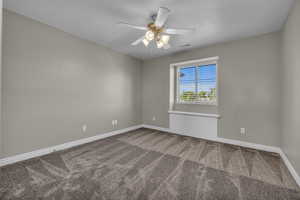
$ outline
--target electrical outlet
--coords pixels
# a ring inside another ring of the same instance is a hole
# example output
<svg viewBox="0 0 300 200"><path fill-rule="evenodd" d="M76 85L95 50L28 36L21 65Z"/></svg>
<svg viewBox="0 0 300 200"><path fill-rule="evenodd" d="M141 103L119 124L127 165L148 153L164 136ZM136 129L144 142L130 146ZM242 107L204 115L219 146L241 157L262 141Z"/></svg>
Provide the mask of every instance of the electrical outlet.
<svg viewBox="0 0 300 200"><path fill-rule="evenodd" d="M113 128L117 127L118 121L119 120L112 120L112 126Z"/></svg>
<svg viewBox="0 0 300 200"><path fill-rule="evenodd" d="M156 121L156 117L154 115L152 118L152 121Z"/></svg>
<svg viewBox="0 0 300 200"><path fill-rule="evenodd" d="M87 125L85 123L82 127L82 132L86 132L87 128Z"/></svg>
<svg viewBox="0 0 300 200"><path fill-rule="evenodd" d="M240 131L241 135L246 135L246 129L244 128L240 128Z"/></svg>

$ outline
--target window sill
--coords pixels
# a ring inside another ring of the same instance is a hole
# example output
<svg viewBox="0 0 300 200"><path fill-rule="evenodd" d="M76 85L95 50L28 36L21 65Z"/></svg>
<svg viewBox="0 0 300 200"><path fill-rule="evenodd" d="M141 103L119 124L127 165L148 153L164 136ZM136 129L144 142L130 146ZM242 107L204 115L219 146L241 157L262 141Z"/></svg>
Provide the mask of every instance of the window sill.
<svg viewBox="0 0 300 200"><path fill-rule="evenodd" d="M183 105L199 105L214 106L218 106L217 102L176 102L176 104Z"/></svg>
<svg viewBox="0 0 300 200"><path fill-rule="evenodd" d="M203 117L214 118L218 119L222 117L218 114L214 114L202 113L189 112L173 111L168 111L169 114L183 115L198 116Z"/></svg>

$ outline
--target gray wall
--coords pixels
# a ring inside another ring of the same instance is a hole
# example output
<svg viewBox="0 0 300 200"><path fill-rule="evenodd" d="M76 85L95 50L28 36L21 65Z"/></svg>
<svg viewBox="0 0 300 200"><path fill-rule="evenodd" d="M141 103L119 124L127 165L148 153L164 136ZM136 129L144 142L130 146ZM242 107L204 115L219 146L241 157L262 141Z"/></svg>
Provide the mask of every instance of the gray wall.
<svg viewBox="0 0 300 200"><path fill-rule="evenodd" d="M147 61L143 62L143 90L142 88L143 98L143 124L165 127L169 126L168 112L169 104L169 65L176 62L218 56L220 57L219 64L219 107L195 105L176 106L176 110L198 112L219 113L222 117L219 128L219 136L221 137L246 141L262 144L279 146L280 142L280 92L279 94L280 86L280 33L274 33L261 36L212 46ZM246 136L240 136L240 127L246 128ZM156 117L156 121L151 120L154 115Z"/></svg>
<svg viewBox="0 0 300 200"><path fill-rule="evenodd" d="M300 1L297 0L291 12L286 25L283 32L282 37L282 45L283 61L282 72L283 76L282 83L283 83L282 90L282 148L297 171L299 175L300 173L300 119L299 115L300 109L300 42Z"/></svg>
<svg viewBox="0 0 300 200"><path fill-rule="evenodd" d="M85 41L53 28L5 10L4 14L3 67L3 104L4 152L5 156L26 152L106 132L113 131L111 121L116 118L119 123L117 129L119 129L141 124L141 85L141 62L128 56L122 55L90 42ZM87 132L83 133L81 129L82 124L87 124Z"/></svg>
<svg viewBox="0 0 300 200"><path fill-rule="evenodd" d="M108 49L87 41L79 39L66 33L11 12L5 11L4 16L3 67L3 103L3 148L5 156L13 155L78 139L113 130L111 123L111 119L118 119L119 123L117 130L142 123L164 127L168 127L169 89L169 65L172 63L215 56L219 56L219 106L183 105L176 105L175 110L195 112L216 113L221 114L219 136L221 137L277 146L280 146L280 97L285 95L280 94L280 72L284 72L283 87L289 89L283 91L293 98L283 98L282 138L284 150L299 168L296 152L299 139L296 111L299 106L297 92L299 84L296 76L298 60L297 55L300 43L293 42L299 40L296 35L299 31L299 17L293 12L283 34L283 48L281 48L281 33L274 33L242 40L225 43L146 61L142 63L135 59L112 51ZM280 69L281 57L281 49L284 55L285 70ZM246 136L241 137L239 127L245 127L247 131ZM88 125L87 132L83 133L80 127L84 124ZM156 121L152 121L152 116L156 116ZM299 9L299 4L293 9Z"/></svg>
<svg viewBox="0 0 300 200"><path fill-rule="evenodd" d="M3 5L3 1L1 0L0 0L0 158L1 158L3 153L3 149L2 132L2 14L3 8L2 10Z"/></svg>

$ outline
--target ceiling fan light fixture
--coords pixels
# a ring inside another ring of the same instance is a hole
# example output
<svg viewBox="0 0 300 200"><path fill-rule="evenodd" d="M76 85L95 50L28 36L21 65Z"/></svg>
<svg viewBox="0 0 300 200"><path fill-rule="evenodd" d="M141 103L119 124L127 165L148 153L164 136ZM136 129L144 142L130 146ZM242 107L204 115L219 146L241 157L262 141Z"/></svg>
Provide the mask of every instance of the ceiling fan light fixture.
<svg viewBox="0 0 300 200"><path fill-rule="evenodd" d="M159 49L163 47L164 45L164 43L160 40L159 40L155 43L157 44L157 48L159 48Z"/></svg>
<svg viewBox="0 0 300 200"><path fill-rule="evenodd" d="M145 38L143 40L143 44L147 47L149 45L150 41Z"/></svg>
<svg viewBox="0 0 300 200"><path fill-rule="evenodd" d="M129 24L124 22L120 22L119 24L125 26L135 29L142 30L146 31L147 32L135 41L130 44L133 46L135 46L141 43L142 43L147 47L151 41L155 41L157 48L161 48L168 49L171 47L169 43L170 37L170 35L184 35L194 30L195 29L178 29L170 28L166 27L166 23L168 19L170 13L169 9L164 7L160 7L157 13L152 16L153 21L147 24L147 26L142 26Z"/></svg>
<svg viewBox="0 0 300 200"><path fill-rule="evenodd" d="M152 41L155 37L155 33L152 31L150 30L146 32L145 37L148 41Z"/></svg>
<svg viewBox="0 0 300 200"><path fill-rule="evenodd" d="M157 48L161 48L165 46L168 46L169 41L170 37L169 35L161 35L158 39L157 37L156 45L157 43Z"/></svg>
<svg viewBox="0 0 300 200"><path fill-rule="evenodd" d="M165 45L169 43L170 36L168 35L162 35L160 39L160 42L161 40L164 45Z"/></svg>

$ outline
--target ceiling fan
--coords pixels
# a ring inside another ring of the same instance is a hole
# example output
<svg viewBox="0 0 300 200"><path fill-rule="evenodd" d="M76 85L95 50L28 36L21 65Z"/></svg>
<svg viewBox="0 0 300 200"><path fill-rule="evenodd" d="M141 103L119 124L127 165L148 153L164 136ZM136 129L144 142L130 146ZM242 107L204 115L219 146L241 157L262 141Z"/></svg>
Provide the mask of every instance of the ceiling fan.
<svg viewBox="0 0 300 200"><path fill-rule="evenodd" d="M151 41L155 41L156 43L157 48L162 48L166 49L170 48L169 42L170 38L170 35L183 35L188 33L194 30L195 29L182 29L166 28L165 25L166 22L170 13L169 9L164 7L160 7L157 13L151 16L152 20L146 27L142 26L133 25L128 23L120 22L119 25L121 25L135 29L139 30L143 30L146 31L145 35L144 35L132 43L130 44L134 46L135 46L143 42L143 44L147 47Z"/></svg>

